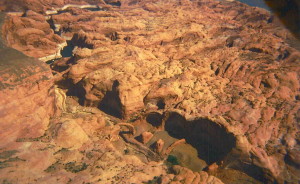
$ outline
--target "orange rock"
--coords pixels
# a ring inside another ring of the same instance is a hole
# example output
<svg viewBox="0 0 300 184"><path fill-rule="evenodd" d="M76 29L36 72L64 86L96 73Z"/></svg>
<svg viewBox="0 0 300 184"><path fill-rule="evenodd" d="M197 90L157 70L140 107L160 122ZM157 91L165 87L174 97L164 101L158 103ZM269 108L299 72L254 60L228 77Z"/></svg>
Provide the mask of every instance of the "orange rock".
<svg viewBox="0 0 300 184"><path fill-rule="evenodd" d="M54 115L55 109L54 105L55 100L52 76L49 66L41 62L28 57L15 50L7 48L1 48L0 51L2 57L0 59L1 64L0 69L0 79L1 77L0 86L0 101L1 105L0 122L2 128L0 131L1 138L0 143L0 147L9 144L17 139L24 138L34 138L42 136L47 128L49 123L49 118Z"/></svg>
<svg viewBox="0 0 300 184"><path fill-rule="evenodd" d="M219 166L218 167L217 163L214 163L208 166L208 172L213 172L217 170Z"/></svg>
<svg viewBox="0 0 300 184"><path fill-rule="evenodd" d="M65 40L54 33L50 26L47 22L44 16L35 12L29 10L23 17L15 15L11 15L7 17L4 23L3 28L3 32L6 36L5 38L8 46L12 47L22 52L31 57L40 58L51 55L54 55L59 52L59 44L62 44Z"/></svg>
<svg viewBox="0 0 300 184"><path fill-rule="evenodd" d="M164 141L161 139L157 140L154 144L156 145L154 145L154 149L157 153L161 153L163 149L164 145Z"/></svg>
<svg viewBox="0 0 300 184"><path fill-rule="evenodd" d="M148 141L149 143L149 141L153 136L154 135L150 132L143 132L141 135L143 145L144 143L145 145Z"/></svg>
<svg viewBox="0 0 300 184"><path fill-rule="evenodd" d="M58 128L57 132L56 133L55 141L57 145L63 148L70 149L70 150L79 148L90 139L88 137L82 128L75 122L77 121L68 120L63 122L62 123Z"/></svg>
<svg viewBox="0 0 300 184"><path fill-rule="evenodd" d="M52 75L47 67L41 63L22 61L15 63L15 67L2 67L0 99L3 105L0 112L3 138L0 145L8 145L18 138L29 138L42 136L43 141L54 142L53 137L58 145L48 150L64 152L69 148L76 152L79 146L81 154L91 158L98 154L97 158L89 162L89 168L79 160L72 161L70 165L81 170L75 182L81 183L95 181L109 183L98 178L112 163L119 162L125 165L116 168L130 168L121 161L121 154L115 150L111 140L124 152L130 153L119 138L119 131L114 124L124 120L127 124L139 119L151 111L161 114L174 111L179 114L172 122L179 127L175 134L182 138L193 131L186 130L188 120L207 118L225 133L214 137L220 140L228 133L236 140L236 148L242 156L241 163L249 163L258 169L257 173L263 171L269 182L296 183L299 179L297 167L289 166L299 162L295 154L288 151L299 148L298 126L299 114L299 53L289 32L273 21L270 13L259 8L250 7L238 2L203 0L199 1L127 0L118 1L36 0L27 0L9 1L0 1L0 9L19 11L30 9L22 17L20 13L11 13L4 23L2 36L9 45L33 57L43 57L57 52L57 45L64 41L63 37L71 39L70 43L77 47L73 52L74 56L68 60L54 63L53 68L61 77L56 81L70 95L82 105L91 106L115 117L108 116L103 119L98 119L100 112L88 112L79 110L82 106L64 108L63 104L56 106L62 110L61 116L77 123L65 124L67 128L62 128L57 136L49 137L44 133L48 126L49 118L54 112L54 97L51 79ZM192 172L181 168L176 172L178 176L169 177L178 181L163 180L173 182L199 183L220 182L205 172ZM52 15L50 19L61 33L61 37L54 33L44 16L47 10L54 10L70 3L77 4L101 4L107 11L92 11L72 6L56 15ZM65 183L74 178L66 171L61 163L57 163L59 172L51 176L61 178L60 182ZM206 126L208 134L201 139L211 138L217 128ZM168 141L159 140L156 146L158 153ZM15 53L3 56L3 61L10 61ZM137 132L137 136L150 129L141 127ZM53 117L51 122L64 122L58 117ZM135 167L147 167L139 161ZM225 149L218 143L222 141L215 141L218 148ZM228 158L236 155L228 150ZM284 158L279 152L290 154ZM134 177L135 182L141 181L139 177ZM106 130L104 124L111 125ZM116 177L114 183L121 182ZM94 172L93 179L89 172ZM113 173L121 173L113 169ZM87 134L92 140L86 139ZM63 67L65 73L60 73ZM71 114L67 109L73 109ZM134 169L125 173L132 173Z"/></svg>

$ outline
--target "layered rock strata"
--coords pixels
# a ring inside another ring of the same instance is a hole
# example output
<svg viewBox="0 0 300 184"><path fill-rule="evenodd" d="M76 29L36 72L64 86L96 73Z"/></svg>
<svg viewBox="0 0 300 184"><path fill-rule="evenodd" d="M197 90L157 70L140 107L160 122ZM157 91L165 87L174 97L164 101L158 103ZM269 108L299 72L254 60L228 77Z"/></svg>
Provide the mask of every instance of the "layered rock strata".
<svg viewBox="0 0 300 184"><path fill-rule="evenodd" d="M226 183L241 183L246 178L255 183L297 183L299 179L299 163L298 154L300 138L297 123L300 117L299 68L300 52L289 44L292 38L289 32L277 24L270 13L263 9L251 7L238 2L216 1L205 0L197 1L124 1L121 5L104 11L91 11L74 7L51 17L53 24L58 25L63 37L73 38L69 41L74 48L72 57L55 61L52 67L55 71L61 100L57 106L63 111L62 116L52 121L47 133L39 140L50 161L41 167L53 175L51 177L37 169L36 177L40 183L59 179L63 182L68 180L105 183L111 181L147 182L139 178L131 179L110 167L119 167L118 163L108 163L108 160L119 159L120 163L126 158L131 146L139 151L144 157L136 153L129 158L144 160L125 173L152 173L146 181L161 183L183 182L214 183L221 182L216 178L208 175L207 172L216 176ZM198 167L185 161L181 151L192 145L197 151L191 150L183 155L199 156ZM169 160L174 157L182 163L170 172L165 165L156 161L162 159ZM103 166L95 160L103 158L95 152L111 154ZM155 172L148 170L149 159L154 160L153 165ZM66 155L75 154L69 161ZM121 168L128 167L128 159ZM74 98L82 105L77 107ZM123 124L130 128L124 131ZM103 126L103 118L108 121ZM194 171L200 168L207 171ZM19 172L23 169L20 165Z"/></svg>

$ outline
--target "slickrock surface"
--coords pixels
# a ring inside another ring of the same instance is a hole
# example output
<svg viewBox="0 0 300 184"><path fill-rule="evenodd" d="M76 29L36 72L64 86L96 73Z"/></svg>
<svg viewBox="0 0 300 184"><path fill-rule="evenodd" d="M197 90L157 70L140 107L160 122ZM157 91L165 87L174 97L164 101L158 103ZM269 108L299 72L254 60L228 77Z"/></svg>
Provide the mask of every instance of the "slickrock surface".
<svg viewBox="0 0 300 184"><path fill-rule="evenodd" d="M35 138L43 135L49 123L49 119L54 113L55 108L54 107L55 102L53 86L53 77L49 66L25 55L13 49L5 47L0 39L0 56L1 54L0 63L0 96L1 104L0 109L1 125L0 136L1 134L0 143L0 147L2 150L4 146L8 146L17 139L28 138ZM3 14L0 15L1 23L4 18Z"/></svg>
<svg viewBox="0 0 300 184"><path fill-rule="evenodd" d="M65 40L59 36L54 33L49 24L44 16L33 11L29 10L23 16L17 15L13 15L8 16L2 29L5 36L6 41L7 45L16 49L31 57L40 58L52 56L53 57L47 60L58 58L60 54L61 47L57 45L66 45Z"/></svg>
<svg viewBox="0 0 300 184"><path fill-rule="evenodd" d="M9 12L9 15L3 28L3 33L5 36L6 44L10 47L14 48L29 56L37 58L43 61L48 61L62 57L60 52L62 48L66 46L67 44L65 39L61 37L56 33L57 29L51 17L46 15L58 14L71 7L84 7L88 8L91 3L98 8L103 7L108 8L112 5L107 4L101 0L97 1L91 0L92 1L66 0L47 1L41 0L42 1L30 0L6 1L5 0L0 2L0 10Z"/></svg>
<svg viewBox="0 0 300 184"><path fill-rule="evenodd" d="M16 183L23 181L31 183L176 183L297 183L300 179L299 160L300 138L299 131L300 109L300 52L289 44L292 38L289 32L277 24L270 13L263 9L251 7L238 2L217 1L209 0L190 1L186 0L176 1L157 0L131 1L124 0L120 2L98 2L110 8L94 11L76 7L69 8L62 12L50 15L51 25L55 25L57 36L53 33L44 18L40 27L34 24L34 30L42 33L34 36L21 46L10 44L14 41L21 43L22 37L12 36L5 39L9 45L33 57L36 49L29 46L36 41L43 39L49 39L41 44L53 51L63 38L69 39L68 46L74 48L70 57L54 61L51 66L55 75L56 86L51 87L55 92L57 114L51 118L49 125L41 122L39 126L43 127L37 139L22 139L17 148L6 147L0 155L0 174L7 177L1 180ZM58 7L71 3L66 1L58 3L52 2L46 3L36 12L29 10L24 18L17 15L8 17L3 27L5 35L16 34L22 22L32 20L37 17L42 18L49 6ZM50 108L51 95L41 106ZM26 107L27 103L17 106L33 112L34 107ZM50 88L40 88L41 96L45 95ZM20 21L14 30L12 20ZM15 120L21 116L16 113L10 120ZM31 26L20 33L32 31ZM41 46L41 52L46 55L46 51ZM29 167L32 173L24 173ZM12 132L3 130L8 136ZM52 34L45 37L47 30ZM17 87L12 87L11 91L16 91ZM9 109L10 105L2 107ZM19 97L25 99L25 95Z"/></svg>

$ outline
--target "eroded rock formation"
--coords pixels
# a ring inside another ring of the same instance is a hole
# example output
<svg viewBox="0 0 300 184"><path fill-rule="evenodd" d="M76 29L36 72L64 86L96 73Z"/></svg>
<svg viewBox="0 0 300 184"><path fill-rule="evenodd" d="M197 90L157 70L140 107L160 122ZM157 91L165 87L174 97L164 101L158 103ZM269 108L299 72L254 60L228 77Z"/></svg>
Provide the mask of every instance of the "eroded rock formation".
<svg viewBox="0 0 300 184"><path fill-rule="evenodd" d="M92 11L73 6L59 13L50 15L51 25L55 25L56 35L44 18L49 6L61 7L71 2L66 1L58 3L50 2L35 12L30 10L22 17L16 15L9 17L3 27L5 35L12 35L5 40L11 46L33 56L36 48L30 46L40 39L49 39L41 44L56 51L58 43L65 38L73 48L71 56L55 61L51 66L55 75L56 89L56 108L62 111L52 118L48 128L42 123L37 125L44 127L35 142L30 142L30 146L12 153L22 160L29 159L23 155L24 150L37 154L41 150L48 160L35 168L35 176L28 178L22 173L25 164L11 166L17 173L10 174L8 166L3 168L0 172L7 174L7 181L16 181L11 178L21 173L24 180L29 182L48 183L53 181L68 182L92 182L99 183L116 182L197 183L239 183L246 180L256 183L296 183L299 179L299 146L300 138L297 123L300 117L300 94L299 90L300 54L291 42L293 38L290 33L276 22L268 11L234 2L206 0L194 1L183 0L179 1L124 1L98 2L109 7L103 11ZM19 25L39 18L42 26L26 28L21 33L31 38L21 46L12 43L21 43L23 37L17 35ZM30 37L33 30L42 34L34 33L35 37ZM10 156L2 163L9 163ZM52 89L49 82L47 90ZM12 115L11 120L17 119Z"/></svg>
<svg viewBox="0 0 300 184"><path fill-rule="evenodd" d="M40 58L45 61L61 57L60 56L60 51L62 47L66 46L65 40L59 36L54 33L49 24L44 16L33 11L29 10L23 16L17 15L10 15L6 18L5 23L3 27L3 34L5 37L7 45L16 49L31 57Z"/></svg>
<svg viewBox="0 0 300 184"><path fill-rule="evenodd" d="M25 55L13 49L5 47L1 39L1 46L0 50L1 56L0 62L1 62L0 68L1 74L0 90L1 108L1 135L0 146L2 150L4 146L8 146L18 139L29 138L35 138L43 135L48 126L50 117L54 115L55 109L54 102L55 104L53 85L53 77L49 66ZM4 14L1 14L1 23L4 18Z"/></svg>

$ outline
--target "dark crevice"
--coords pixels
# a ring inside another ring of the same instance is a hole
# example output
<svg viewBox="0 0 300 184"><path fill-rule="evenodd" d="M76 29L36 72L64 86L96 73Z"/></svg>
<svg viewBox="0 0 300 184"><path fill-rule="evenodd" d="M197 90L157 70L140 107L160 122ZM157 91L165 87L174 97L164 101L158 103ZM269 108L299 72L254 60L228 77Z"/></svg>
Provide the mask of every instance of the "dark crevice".
<svg viewBox="0 0 300 184"><path fill-rule="evenodd" d="M148 114L146 118L146 121L151 124L151 125L155 127L159 127L162 123L163 117L160 113L154 112L152 112Z"/></svg>
<svg viewBox="0 0 300 184"><path fill-rule="evenodd" d="M56 34L60 36L59 32L55 31L56 27L55 28L55 24L52 18L51 16L51 18L47 20L47 22L50 26L50 27L54 32Z"/></svg>
<svg viewBox="0 0 300 184"><path fill-rule="evenodd" d="M150 103L156 106L158 108L156 109L162 110L160 109L165 109L166 105L165 100L164 98L156 98L148 99L147 96L143 99L143 101L145 105L149 103Z"/></svg>
<svg viewBox="0 0 300 184"><path fill-rule="evenodd" d="M92 49L94 48L93 44L87 43L86 39L87 40L88 39L86 36L82 37L82 36L76 33L76 35L75 33L71 40L70 42L70 44L71 42L74 47L75 45L81 48L85 48Z"/></svg>
<svg viewBox="0 0 300 184"><path fill-rule="evenodd" d="M104 0L105 3L113 6L117 6L120 7L121 6L121 2L119 1L118 1Z"/></svg>
<svg viewBox="0 0 300 184"><path fill-rule="evenodd" d="M101 101L98 106L99 109L108 114L114 116L118 118L123 118L124 114L124 109L119 96L119 91L118 89L119 83L116 79L113 84L112 89L111 91L107 91L105 95Z"/></svg>
<svg viewBox="0 0 300 184"><path fill-rule="evenodd" d="M158 110L159 109L164 109L166 104L165 103L163 99L159 99L157 103Z"/></svg>
<svg viewBox="0 0 300 184"><path fill-rule="evenodd" d="M287 154L284 159L287 164L298 169L300 169L300 164L296 162L294 162L292 156L291 158L290 154Z"/></svg>
<svg viewBox="0 0 300 184"><path fill-rule="evenodd" d="M117 32L112 32L107 34L106 33L106 37L110 38L112 41L115 41L119 39L119 36Z"/></svg>
<svg viewBox="0 0 300 184"><path fill-rule="evenodd" d="M277 60L283 60L289 57L290 56L290 52L286 50L284 52L280 54L277 58Z"/></svg>
<svg viewBox="0 0 300 184"><path fill-rule="evenodd" d="M75 46L71 41L67 41L67 46L65 46L65 47L61 49L60 53L63 58L66 57L72 57L73 51L73 50L75 47ZM54 22L52 18L51 16L51 18L47 20L47 22L50 26L50 27L54 32L56 34L60 37L61 37L61 33L63 30L56 31L55 23ZM60 58L56 59L55 59L47 61L46 63L50 65L51 64L52 64L56 61L60 59Z"/></svg>
<svg viewBox="0 0 300 184"><path fill-rule="evenodd" d="M75 47L72 43L71 41L67 41L67 46L66 46L62 49L61 49L60 53L62 57L60 58L55 59L47 61L46 63L50 65L52 70L59 72L62 72L66 70L70 67L70 65L74 63L75 58L71 56L73 56L73 51Z"/></svg>
<svg viewBox="0 0 300 184"><path fill-rule="evenodd" d="M266 88L271 88L270 84L266 82L262 81L261 84Z"/></svg>
<svg viewBox="0 0 300 184"><path fill-rule="evenodd" d="M68 41L67 42L67 46L62 49L61 52L62 57L71 57L73 55L73 51L75 47L74 43L73 45L72 42Z"/></svg>
<svg viewBox="0 0 300 184"><path fill-rule="evenodd" d="M46 64L50 65L54 63L53 62L56 60L49 60L45 62L47 63Z"/></svg>
<svg viewBox="0 0 300 184"><path fill-rule="evenodd" d="M68 90L66 93L67 96L73 96L78 98L78 103L83 106L84 105L85 97L86 92L85 91L83 87L81 82L76 83L78 84L73 84L72 80L70 79L65 79L67 80L63 80L56 83L57 84L59 88L65 89L69 89Z"/></svg>
<svg viewBox="0 0 300 184"><path fill-rule="evenodd" d="M248 49L249 51L257 53L262 53L264 51L262 49L258 48L252 48Z"/></svg>
<svg viewBox="0 0 300 184"><path fill-rule="evenodd" d="M128 37L123 38L126 42L130 42L131 38L132 37L126 36Z"/></svg>
<svg viewBox="0 0 300 184"><path fill-rule="evenodd" d="M233 41L231 41L225 44L227 45L225 46L229 47L233 47Z"/></svg>
<svg viewBox="0 0 300 184"><path fill-rule="evenodd" d="M225 74L231 65L231 63L229 63L226 67L223 73Z"/></svg>
<svg viewBox="0 0 300 184"><path fill-rule="evenodd" d="M219 73L220 71L220 70L218 67L215 72L216 77Z"/></svg>
<svg viewBox="0 0 300 184"><path fill-rule="evenodd" d="M273 22L274 20L274 16L272 16L267 20L267 24L268 22L269 24Z"/></svg>

